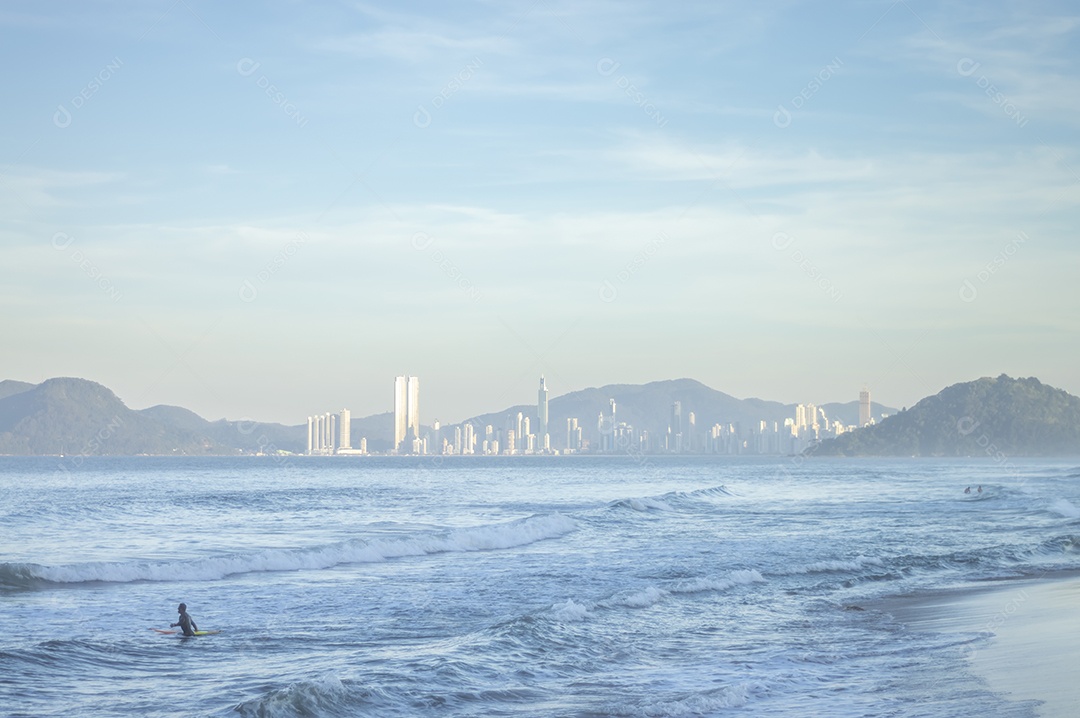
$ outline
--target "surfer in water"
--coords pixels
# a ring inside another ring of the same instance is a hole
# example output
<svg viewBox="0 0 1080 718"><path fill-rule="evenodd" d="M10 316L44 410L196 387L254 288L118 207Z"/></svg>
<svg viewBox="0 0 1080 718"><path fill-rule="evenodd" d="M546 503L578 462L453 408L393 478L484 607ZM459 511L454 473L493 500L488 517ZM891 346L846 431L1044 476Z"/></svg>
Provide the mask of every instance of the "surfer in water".
<svg viewBox="0 0 1080 718"><path fill-rule="evenodd" d="M184 636L194 636L198 628L194 621L187 612L187 608L185 603L180 603L178 609L179 617L178 622L170 624L170 627L180 627Z"/></svg>

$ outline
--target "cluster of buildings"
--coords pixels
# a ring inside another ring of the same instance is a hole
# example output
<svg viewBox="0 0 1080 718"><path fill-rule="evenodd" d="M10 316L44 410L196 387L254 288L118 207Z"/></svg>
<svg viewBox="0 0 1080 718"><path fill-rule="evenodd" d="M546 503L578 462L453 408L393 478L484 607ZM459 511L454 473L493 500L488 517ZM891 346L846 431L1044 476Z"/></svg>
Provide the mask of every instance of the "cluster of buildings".
<svg viewBox="0 0 1080 718"><path fill-rule="evenodd" d="M587 431L577 417L567 417L564 441L557 450L553 445L549 424L548 391L544 377L540 377L535 417L521 412L508 416L505 426L497 427L490 424L481 427L470 422L444 427L436 419L428 432L421 427L419 411L419 378L412 376L397 376L394 385L393 440L388 454L409 455L531 455L588 453L595 454L798 454L819 441L873 423L869 390L864 388L859 395L858 425L844 425L841 421L828 419L823 408L810 404L797 404L794 415L781 422L761 420L746 430L738 422L699 427L694 411L684 412L681 401L672 402L666 431L637 430L619 417L615 400L610 399L606 412L600 411L593 431ZM352 448L350 411L344 408L340 413L308 417L307 455L362 455L368 453L367 438L361 438L358 447Z"/></svg>
<svg viewBox="0 0 1080 718"><path fill-rule="evenodd" d="M323 415L309 416L307 422L307 455L328 455L332 454L343 455L362 455L367 453L366 438L362 438L359 443L359 447L355 449L351 447L351 415L349 409L342 409L340 413L336 414L327 413Z"/></svg>
<svg viewBox="0 0 1080 718"><path fill-rule="evenodd" d="M715 423L710 427L699 427L694 411L684 412L681 401L673 401L666 432L637 431L629 424L619 421L614 400L609 400L609 414L600 413L597 428L598 443L594 446L583 445L576 419L568 420L567 450L571 452L651 454L716 454L720 455L767 454L791 455L800 453L819 441L873 423L869 390L864 389L860 392L858 425L846 425L837 420L830 421L823 408L810 404L800 404L795 407L795 416L781 422L760 420L746 431L739 422L725 424ZM576 431L574 438L570 438L570 422Z"/></svg>

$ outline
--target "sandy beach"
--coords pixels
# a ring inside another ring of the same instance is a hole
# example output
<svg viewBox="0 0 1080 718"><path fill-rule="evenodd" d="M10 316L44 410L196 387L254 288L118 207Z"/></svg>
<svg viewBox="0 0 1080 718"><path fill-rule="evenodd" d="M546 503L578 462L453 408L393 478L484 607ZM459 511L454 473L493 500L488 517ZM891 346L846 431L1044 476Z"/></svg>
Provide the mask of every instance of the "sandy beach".
<svg viewBox="0 0 1080 718"><path fill-rule="evenodd" d="M984 679L992 690L1012 701L1034 701L1036 715L1046 718L1071 718L1080 715L1080 661L1076 656L1080 642L1080 576L1050 580L1023 580L1003 582L995 586L971 591L944 592L934 597L899 601L883 607L911 630L984 635L964 648L972 672Z"/></svg>

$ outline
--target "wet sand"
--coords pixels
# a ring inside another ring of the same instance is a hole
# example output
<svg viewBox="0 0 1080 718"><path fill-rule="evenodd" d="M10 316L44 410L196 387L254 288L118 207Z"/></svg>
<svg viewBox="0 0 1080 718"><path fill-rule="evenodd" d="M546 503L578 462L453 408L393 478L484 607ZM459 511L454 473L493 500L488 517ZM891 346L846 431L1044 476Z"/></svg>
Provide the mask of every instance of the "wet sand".
<svg viewBox="0 0 1080 718"><path fill-rule="evenodd" d="M913 630L984 634L990 638L973 641L965 651L973 672L983 678L994 692L1014 701L1037 701L1037 715L1047 718L1080 717L1080 577L1066 579L1007 581L985 589L943 593L935 597L896 601L882 607Z"/></svg>

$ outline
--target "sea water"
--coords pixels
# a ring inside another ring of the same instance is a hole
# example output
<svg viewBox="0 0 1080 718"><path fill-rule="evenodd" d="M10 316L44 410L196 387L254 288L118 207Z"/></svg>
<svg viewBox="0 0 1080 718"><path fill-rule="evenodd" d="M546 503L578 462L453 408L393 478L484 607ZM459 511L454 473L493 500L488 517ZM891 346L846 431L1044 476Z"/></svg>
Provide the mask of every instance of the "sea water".
<svg viewBox="0 0 1080 718"><path fill-rule="evenodd" d="M0 714L23 716L1034 716L1035 704L1009 701L974 675L968 657L992 632L911 631L883 606L886 600L1022 577L1054 576L1080 568L1080 471L1074 463L1008 460L833 460L588 456L580 457L0 458ZM187 639L153 632L174 622L182 601L200 628L221 634Z"/></svg>

